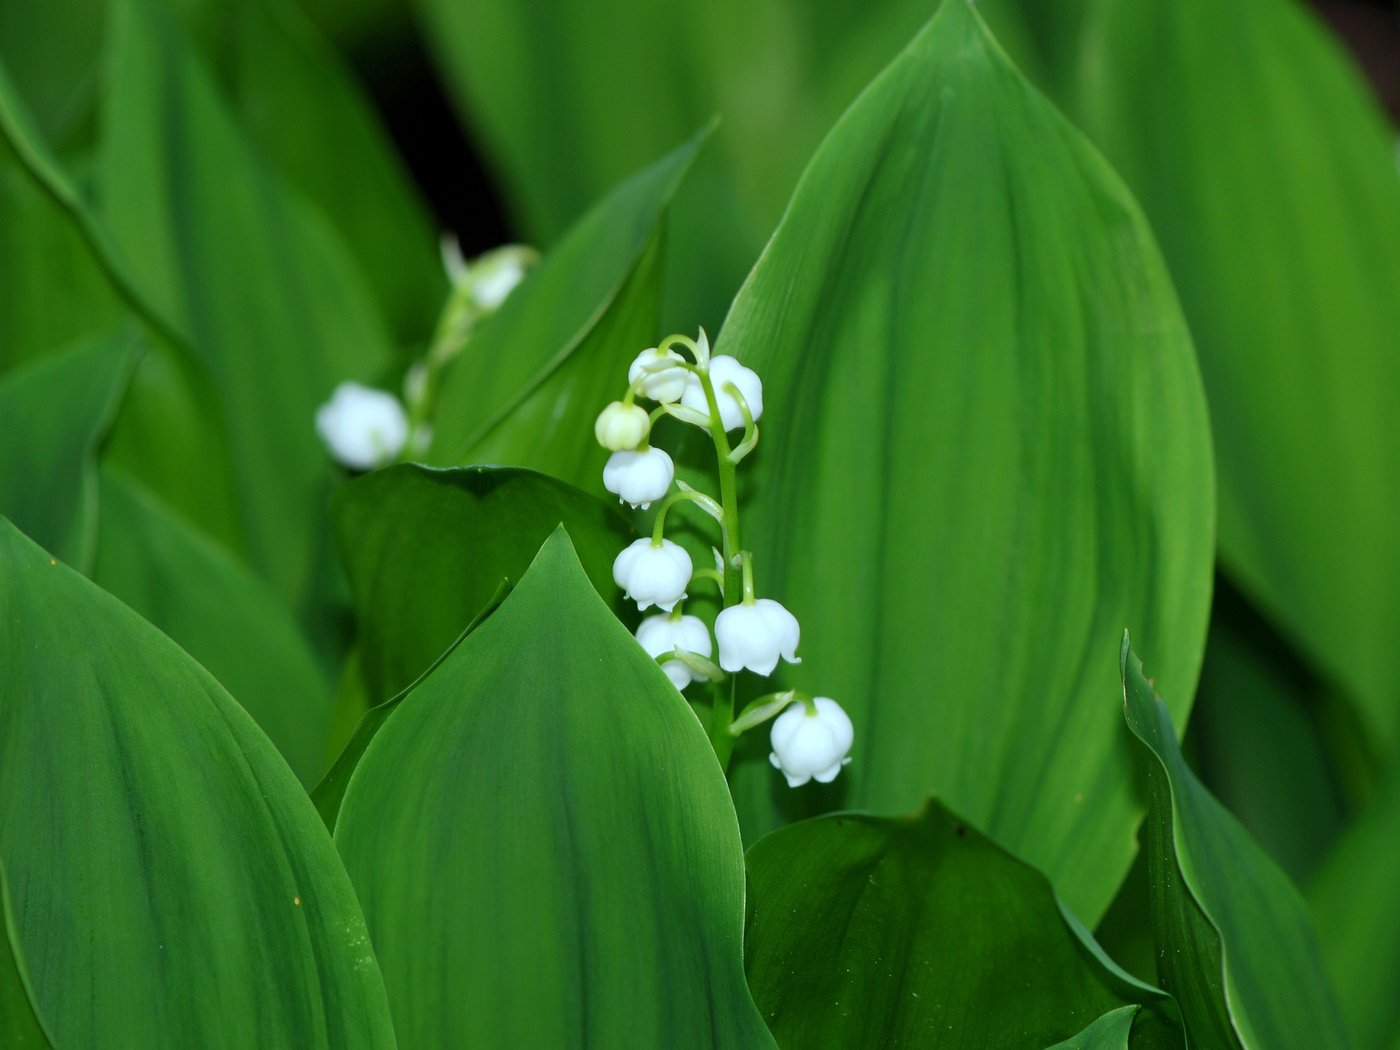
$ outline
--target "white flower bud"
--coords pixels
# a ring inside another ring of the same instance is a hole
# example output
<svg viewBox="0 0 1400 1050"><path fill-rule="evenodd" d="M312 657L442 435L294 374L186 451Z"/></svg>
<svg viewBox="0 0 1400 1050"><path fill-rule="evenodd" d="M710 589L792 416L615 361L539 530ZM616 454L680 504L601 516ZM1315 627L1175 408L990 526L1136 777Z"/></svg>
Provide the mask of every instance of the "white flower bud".
<svg viewBox="0 0 1400 1050"><path fill-rule="evenodd" d="M805 703L794 703L775 720L770 735L772 765L784 774L790 787L799 787L813 778L822 783L830 783L850 760L847 756L853 742L853 726L847 714L833 699L817 696L813 702L816 711L809 711Z"/></svg>
<svg viewBox="0 0 1400 1050"><path fill-rule="evenodd" d="M653 604L669 612L684 596L693 571L689 553L670 540L663 540L658 548L648 537L634 541L615 558L613 572L615 581L627 596L637 602L639 610L644 611Z"/></svg>
<svg viewBox="0 0 1400 1050"><path fill-rule="evenodd" d="M673 620L670 616L662 614L648 617L642 621L636 632L636 638L648 655L654 658L680 650L695 653L708 659L712 653L712 641L705 623L696 616L685 615ZM693 681L703 680L703 676L696 673L680 659L672 659L660 665L677 689L683 689Z"/></svg>
<svg viewBox="0 0 1400 1050"><path fill-rule="evenodd" d="M497 309L523 279L526 273L525 261L520 252L503 249L481 257L471 268L471 294L478 306L491 311Z"/></svg>
<svg viewBox="0 0 1400 1050"><path fill-rule="evenodd" d="M673 459L662 449L649 447L638 451L617 451L610 456L603 470L603 482L606 489L619 497L619 501L646 510L652 502L664 498L674 479L675 473Z"/></svg>
<svg viewBox="0 0 1400 1050"><path fill-rule="evenodd" d="M650 420L646 410L634 404L630 405L615 400L604 409L595 422L595 436L602 446L612 451L633 451L646 440L650 431Z"/></svg>
<svg viewBox="0 0 1400 1050"><path fill-rule="evenodd" d="M334 458L345 465L358 470L368 470L383 464L399 455L408 438L408 419L402 404L391 394L350 382L339 384L330 399L317 410L315 423L317 432Z"/></svg>
<svg viewBox="0 0 1400 1050"><path fill-rule="evenodd" d="M763 598L751 605L743 604L726 608L719 613L715 623L715 634L719 647L719 664L725 671L733 673L745 668L765 676L772 673L780 657L790 663L800 663L795 653L800 637L800 629L797 619L783 606L775 600Z"/></svg>
<svg viewBox="0 0 1400 1050"><path fill-rule="evenodd" d="M744 419L738 400L724 389L731 382L740 391L755 421L759 419L763 410L762 384L757 374L730 356L717 356L710 360L709 371L722 423L726 431L744 427ZM681 404L709 418L710 412L703 388L698 380L693 384L687 385L681 398Z"/></svg>
<svg viewBox="0 0 1400 1050"><path fill-rule="evenodd" d="M684 358L674 350L661 351L656 348L649 348L642 351L629 367L628 375L629 383L636 383L640 380L639 389L644 396L662 403L671 403L679 400L690 383L699 388L699 380L692 372L678 365L668 365L667 362L683 362Z"/></svg>

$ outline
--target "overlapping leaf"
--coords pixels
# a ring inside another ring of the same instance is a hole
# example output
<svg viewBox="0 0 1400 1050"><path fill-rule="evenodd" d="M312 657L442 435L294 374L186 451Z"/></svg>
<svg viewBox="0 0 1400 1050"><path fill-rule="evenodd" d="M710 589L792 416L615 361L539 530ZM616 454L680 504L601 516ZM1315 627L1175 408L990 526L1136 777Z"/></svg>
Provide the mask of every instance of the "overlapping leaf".
<svg viewBox="0 0 1400 1050"><path fill-rule="evenodd" d="M765 379L765 408L745 540L755 553L759 589L786 602L802 622L804 662L791 680L846 705L857 729L853 760L832 797L789 795L759 753L735 772L736 798L751 835L806 807L836 803L907 812L932 791L1006 847L1047 873L1077 915L1096 921L1129 865L1139 807L1130 790L1130 745L1104 699L1116 690L1110 653L1124 622L1151 623L1182 713L1199 669L1212 574L1212 474L1204 404L1188 337L1148 228L1125 189L1092 149L1010 66L965 0L952 0L841 120L812 161L777 232L733 306L717 348L754 366Z"/></svg>
<svg viewBox="0 0 1400 1050"><path fill-rule="evenodd" d="M660 229L668 203L708 132L703 132L613 189L571 228L534 272L476 332L464 352L446 372L430 458L433 463L494 462L546 470L576 484L595 480L603 462L586 437L599 409L625 388L627 367L638 352L655 339L660 295Z"/></svg>
<svg viewBox="0 0 1400 1050"><path fill-rule="evenodd" d="M0 935L0 1006L0 1045L17 1050L51 1050L52 1044L34 1007L23 957L17 941L17 924L14 918L4 866L0 863Z"/></svg>
<svg viewBox="0 0 1400 1050"><path fill-rule="evenodd" d="M387 982L399 1040L405 1045L772 1047L743 979L743 863L737 824L718 764L693 712L598 597L561 530L551 537L510 597L405 698L367 748L346 789L334 835L362 901Z"/></svg>
<svg viewBox="0 0 1400 1050"><path fill-rule="evenodd" d="M222 548L186 523L148 490L116 470L104 469L100 481L100 510L94 580L173 639L211 672L254 718L298 776L309 785L323 772L331 701L328 685L286 607L259 578Z"/></svg>
<svg viewBox="0 0 1400 1050"><path fill-rule="evenodd" d="M1395 893L1396 874L1400 869L1400 773L1393 773L1388 784L1329 854L1309 886L1307 895L1326 965L1355 1046L1383 1050L1400 1050L1400 1003L1394 994L1393 974L1400 972L1400 896Z"/></svg>
<svg viewBox="0 0 1400 1050"><path fill-rule="evenodd" d="M1394 393L1400 386L1400 312L1394 306L1400 279L1400 182L1395 173L1395 134L1344 57L1295 0L1149 0L1128 4L1095 1L1089 14L1075 117L1117 165L1154 224L1195 337L1212 412L1220 471L1220 551L1226 570L1315 664L1355 694L1378 748L1393 755L1400 746L1400 669L1393 640L1400 631L1400 545L1393 540L1400 515L1400 437L1395 426Z"/></svg>
<svg viewBox="0 0 1400 1050"><path fill-rule="evenodd" d="M390 360L387 334L360 275L328 224L300 200L282 178L251 152L175 25L151 0L113 0L111 84L104 101L102 146L99 168L102 213L144 291L189 339L213 379L227 431L251 560L288 602L305 603L329 565L330 552L316 540L332 475L313 428L314 409L342 379L371 380Z"/></svg>
<svg viewBox="0 0 1400 1050"><path fill-rule="evenodd" d="M130 610L44 553L7 522L0 522L0 740L0 844L35 998L58 1046L393 1047L383 985L355 897L336 852L302 788L249 717L200 666Z"/></svg>
<svg viewBox="0 0 1400 1050"><path fill-rule="evenodd" d="M1161 982L1179 1001L1193 1045L1216 1047L1240 1046L1242 1050L1301 1045L1345 1048L1347 1040L1305 909L1294 888L1235 820L1200 783L1183 761L1167 709L1124 637L1121 660L1126 719L1132 731L1150 752L1147 759L1150 806L1145 832L1153 885L1153 917Z"/></svg>
<svg viewBox="0 0 1400 1050"><path fill-rule="evenodd" d="M576 550L592 580L602 593L613 593L611 562L632 536L625 518L600 500L534 471L506 468L435 469L402 464L355 480L336 493L335 514L343 560L351 581L359 629L360 663L372 704L402 691L429 667L490 601L504 580L517 583L548 536L563 522L575 539Z"/></svg>
<svg viewBox="0 0 1400 1050"><path fill-rule="evenodd" d="M779 1043L787 1048L920 1046L989 1050L1047 1046L1070 1038L1107 1012L1125 1007L1128 1028L1139 1004L1148 1004L1155 1012L1137 1046L1180 1046L1169 1024L1161 993L1135 982L1109 963L1085 932L1067 922L1045 876L1012 857L941 806L931 801L919 817L900 821L843 813L785 827L760 840L747 853L750 893L745 961L756 1002Z"/></svg>
<svg viewBox="0 0 1400 1050"><path fill-rule="evenodd" d="M135 356L131 338L116 339L77 346L7 374L0 382L0 510L57 556L83 572L90 571L96 538L96 452L117 407Z"/></svg>

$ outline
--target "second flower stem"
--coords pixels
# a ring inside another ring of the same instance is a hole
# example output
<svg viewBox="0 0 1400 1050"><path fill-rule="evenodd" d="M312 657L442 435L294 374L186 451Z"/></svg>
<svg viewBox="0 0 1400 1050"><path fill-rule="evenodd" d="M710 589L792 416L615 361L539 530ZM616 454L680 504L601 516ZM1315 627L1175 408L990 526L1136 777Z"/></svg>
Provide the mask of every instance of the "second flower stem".
<svg viewBox="0 0 1400 1050"><path fill-rule="evenodd" d="M708 429L715 447L723 518L722 540L723 570L723 605L727 607L738 604L743 594L743 582L740 568L735 563L737 553L743 549L740 528L736 465L731 458L731 449L721 416L715 390L707 368L697 369L706 399L710 418ZM735 738L727 730L733 719L737 675L729 675L726 681L713 683L714 699L710 732L710 737L722 769L727 770Z"/></svg>

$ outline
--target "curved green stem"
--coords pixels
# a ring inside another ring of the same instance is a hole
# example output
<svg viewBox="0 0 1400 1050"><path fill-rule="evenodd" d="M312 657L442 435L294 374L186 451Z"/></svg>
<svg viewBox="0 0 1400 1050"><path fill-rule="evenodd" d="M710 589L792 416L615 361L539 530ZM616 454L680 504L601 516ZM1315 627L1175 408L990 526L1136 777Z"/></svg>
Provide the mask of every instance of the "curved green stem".
<svg viewBox="0 0 1400 1050"><path fill-rule="evenodd" d="M707 369L698 372L710 414L707 427L716 451L720 490L720 502L723 512L723 600L726 607L737 604L741 599L743 588L741 573L735 562L735 555L742 549L737 488L736 464L731 457L732 450L722 422L715 390ZM727 730L733 719L736 676L730 676L727 682L715 684L710 736L722 769L727 770L735 738Z"/></svg>
<svg viewBox="0 0 1400 1050"><path fill-rule="evenodd" d="M680 502L691 502L695 503L724 527L724 512L722 507L712 498L692 488L687 487L667 495L660 505L653 527L653 543L658 544L664 534L664 525L666 516L670 509Z"/></svg>

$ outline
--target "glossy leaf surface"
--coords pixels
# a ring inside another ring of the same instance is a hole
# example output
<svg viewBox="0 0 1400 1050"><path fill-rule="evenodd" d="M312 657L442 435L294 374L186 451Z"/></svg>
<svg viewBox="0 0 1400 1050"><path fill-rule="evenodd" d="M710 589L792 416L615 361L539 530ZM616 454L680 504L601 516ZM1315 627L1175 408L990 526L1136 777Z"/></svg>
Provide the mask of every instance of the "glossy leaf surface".
<svg viewBox="0 0 1400 1050"><path fill-rule="evenodd" d="M551 537L510 597L405 698L370 744L348 785L334 835L361 898L386 979L399 1039L403 1045L772 1047L744 982L742 953L744 873L738 828L720 769L694 713L596 594L561 529Z"/></svg>
<svg viewBox="0 0 1400 1050"><path fill-rule="evenodd" d="M130 339L118 339L80 345L6 374L0 381L0 511L55 555L84 573L90 570L97 528L96 451L116 410L135 356Z"/></svg>
<svg viewBox="0 0 1400 1050"><path fill-rule="evenodd" d="M360 661L372 704L384 701L409 685L433 663L492 599L503 581L518 582L543 543L561 522L568 528L589 577L601 593L614 594L611 567L616 554L634 537L626 520L601 500L531 470L482 467L442 469L402 465L368 475L343 487L335 497L335 514L343 559L351 581L360 633Z"/></svg>
<svg viewBox="0 0 1400 1050"><path fill-rule="evenodd" d="M1347 1045L1340 1015L1323 969L1314 933L1296 890L1236 821L1200 783L1181 757L1170 715L1124 637L1122 650L1125 714L1129 727L1145 747L1151 803L1145 833L1154 886L1153 915L1162 985L1179 999L1193 1045L1262 1048L1302 1045L1343 1047Z"/></svg>
<svg viewBox="0 0 1400 1050"><path fill-rule="evenodd" d="M1400 434L1395 425L1394 393L1400 386L1400 309L1400 180L1396 176L1395 133L1338 47L1296 0L1147 0L1129 4L1095 1L1088 20L1075 118L1106 152L1140 200L1163 247L1197 345L1211 410L1220 474L1220 552L1226 570L1312 662L1355 695L1378 747L1393 756L1400 747L1400 664L1393 640L1400 631L1400 551L1393 524L1400 519Z"/></svg>
<svg viewBox="0 0 1400 1050"><path fill-rule="evenodd" d="M745 959L755 999L779 1044L786 1048L915 1046L1001 1048L1043 1047L1067 1039L1110 1010L1160 997L1109 966L1087 937L1070 928L1045 877L1011 856L935 802L920 817L894 820L842 813L792 825L761 839L748 852L750 895Z"/></svg>
<svg viewBox="0 0 1400 1050"><path fill-rule="evenodd" d="M199 664L115 599L53 560L6 522L0 522L0 746L0 844L37 1007L51 1025L55 1046L393 1047L383 986L356 899L336 852L302 788L252 721Z"/></svg>
<svg viewBox="0 0 1400 1050"><path fill-rule="evenodd" d="M757 747L735 777L739 809L750 836L820 804L909 812L930 792L1049 876L1076 915L1094 923L1129 866L1140 803L1131 795L1131 746L1106 699L1117 692L1112 654L1124 622L1152 624L1183 713L1199 670L1211 581L1212 472L1204 404L1187 333L1149 231L1127 191L1086 142L1010 66L966 0L951 0L847 113L813 159L777 232L733 306L717 348L757 369L765 384L765 410L746 529L761 592L780 598L802 621L802 662L790 681L843 703L855 723L854 759L831 796L790 794Z"/></svg>

